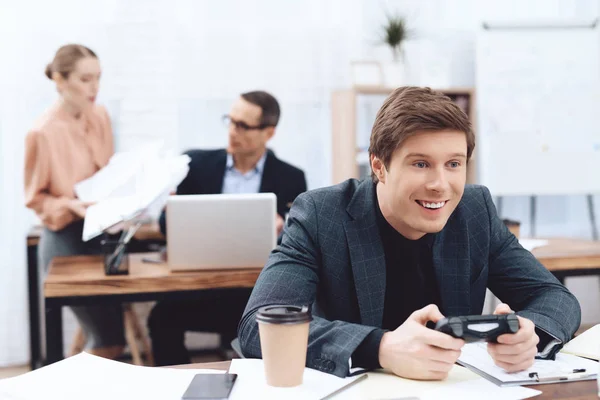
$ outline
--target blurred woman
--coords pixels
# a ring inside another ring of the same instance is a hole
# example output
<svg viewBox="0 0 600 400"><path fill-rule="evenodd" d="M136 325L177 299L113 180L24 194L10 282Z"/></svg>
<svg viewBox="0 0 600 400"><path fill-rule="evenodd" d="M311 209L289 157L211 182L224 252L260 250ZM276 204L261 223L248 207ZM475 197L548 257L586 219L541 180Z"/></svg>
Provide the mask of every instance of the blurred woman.
<svg viewBox="0 0 600 400"><path fill-rule="evenodd" d="M105 108L95 103L99 88L101 70L98 58L93 51L83 45L69 44L58 49L52 62L46 67L45 74L55 84L59 96L57 100L36 122L26 138L25 151L25 196L26 206L34 210L44 225L38 250L38 261L46 273L52 258L59 256L96 254L100 253L99 239L86 242L82 242L83 220L89 205L76 198L73 185L91 176L108 163L114 152L113 137L110 119ZM72 308L86 337L86 350L90 353L109 358L115 358L123 352L124 342L122 312L120 307L81 306Z"/></svg>

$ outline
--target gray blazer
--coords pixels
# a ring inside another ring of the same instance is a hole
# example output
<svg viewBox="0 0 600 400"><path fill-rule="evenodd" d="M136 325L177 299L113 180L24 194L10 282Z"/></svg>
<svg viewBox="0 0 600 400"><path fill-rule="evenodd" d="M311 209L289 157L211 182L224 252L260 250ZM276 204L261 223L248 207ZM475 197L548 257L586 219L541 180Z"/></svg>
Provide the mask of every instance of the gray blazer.
<svg viewBox="0 0 600 400"><path fill-rule="evenodd" d="M262 357L255 314L259 307L274 304L312 304L314 319L311 323L306 366L340 376L347 376L349 369L349 359L357 347L372 330L382 324L386 283L385 257L376 219L376 208L374 202L374 184L369 180L363 181L349 180L337 185L307 192L297 197L290 212L281 243L272 253L254 288L238 328L242 351L246 357ZM488 188L467 184L463 197L442 231L435 235L433 247L433 263L441 298L441 312L446 316L481 314L487 287L520 315L533 321L536 326L564 342L568 341L579 326L581 315L579 303L571 293L526 250L522 248L497 215Z"/></svg>

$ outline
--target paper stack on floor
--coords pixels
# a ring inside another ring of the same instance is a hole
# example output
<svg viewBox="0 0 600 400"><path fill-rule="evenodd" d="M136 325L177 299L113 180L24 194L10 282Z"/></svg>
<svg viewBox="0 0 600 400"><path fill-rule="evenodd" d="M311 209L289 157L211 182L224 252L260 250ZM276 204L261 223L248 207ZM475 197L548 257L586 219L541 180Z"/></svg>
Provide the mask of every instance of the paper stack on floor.
<svg viewBox="0 0 600 400"><path fill-rule="evenodd" d="M223 371L211 370L175 369L137 366L98 357L85 353L77 355L43 368L12 378L0 380L0 399L17 400L83 400L111 400L124 399L131 400L135 399L152 400L179 400L196 373L223 373Z"/></svg>

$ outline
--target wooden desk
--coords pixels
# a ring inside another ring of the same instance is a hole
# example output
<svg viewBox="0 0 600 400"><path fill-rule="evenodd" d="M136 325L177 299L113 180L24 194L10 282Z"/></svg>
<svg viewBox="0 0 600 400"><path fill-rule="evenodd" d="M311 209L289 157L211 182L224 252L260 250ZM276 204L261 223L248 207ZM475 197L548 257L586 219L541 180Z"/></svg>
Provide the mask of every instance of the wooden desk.
<svg viewBox="0 0 600 400"><path fill-rule="evenodd" d="M594 275L600 274L600 241L595 241L580 239L548 239L548 245L533 249L532 254L550 271L564 284L564 279L569 276Z"/></svg>
<svg viewBox="0 0 600 400"><path fill-rule="evenodd" d="M83 256L57 257L52 261L48 275L44 284L44 292L46 308L46 332L47 364L63 359L62 324L62 315L61 310L62 306L85 305L120 304L126 302L165 300L169 299L194 300L203 289L253 287L263 266L246 269L230 269L177 272L171 272L165 264L143 263L141 258L146 257L159 258L157 253L129 255L130 261L130 275L105 276L102 256Z"/></svg>
<svg viewBox="0 0 600 400"><path fill-rule="evenodd" d="M151 240L160 241L164 241L165 239L164 234L163 236L157 223L153 223L149 224L145 224L140 227L133 237L141 241ZM27 239L27 246L35 246L39 244L39 241L43 227L41 226L35 226L28 232Z"/></svg>
<svg viewBox="0 0 600 400"><path fill-rule="evenodd" d="M189 364L185 364L165 367L161 367L164 368L187 369L211 369L224 371L228 371L231 363L231 361L220 361L218 362L199 363Z"/></svg>
<svg viewBox="0 0 600 400"><path fill-rule="evenodd" d="M193 291L209 288L242 287L252 287L261 268L249 270L210 271L179 273L170 273L164 265L150 264L141 264L141 255L131 255L130 276L104 276L101 257L79 257L57 258L53 264L44 287L47 306L47 326L54 327L52 332L47 331L46 341L57 347L48 350L54 352L52 357L48 356L48 361L55 361L62 358L62 324L56 321L60 316L60 307L67 305L91 304L115 302L148 301L169 297L193 297ZM600 243L586 240L562 239L550 239L548 246L534 249L533 254L551 271L561 280L566 276L592 274L600 274Z"/></svg>
<svg viewBox="0 0 600 400"><path fill-rule="evenodd" d="M41 352L41 335L40 326L41 322L40 311L40 290L39 279L40 273L37 258L38 246L43 226L34 226L28 233L26 240L27 246L27 268L28 282L30 345L30 368L33 370L43 365L43 358ZM160 246L165 244L165 238L161 233L157 223L142 225L130 243L129 252L145 252L155 250L153 247Z"/></svg>
<svg viewBox="0 0 600 400"><path fill-rule="evenodd" d="M597 399L597 391L598 389L596 380L591 381L587 381L567 383L542 385L526 386L533 389L543 391L541 395L534 397L534 399L546 400L547 399L567 399L574 400ZM200 363L174 366L169 368L190 369L214 369L227 371L230 365L230 361L207 363Z"/></svg>

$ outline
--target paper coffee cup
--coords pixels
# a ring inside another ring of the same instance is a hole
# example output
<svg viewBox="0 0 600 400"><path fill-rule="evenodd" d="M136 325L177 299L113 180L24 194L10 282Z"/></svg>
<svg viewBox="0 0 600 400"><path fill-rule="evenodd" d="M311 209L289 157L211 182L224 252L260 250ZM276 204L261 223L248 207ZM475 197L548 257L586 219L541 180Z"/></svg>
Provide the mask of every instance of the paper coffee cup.
<svg viewBox="0 0 600 400"><path fill-rule="evenodd" d="M286 305L273 305L260 308L255 316L258 323L262 356L264 364L267 385L278 387L292 387L302 384L307 351L309 327L312 317L306 306L301 307Z"/></svg>

